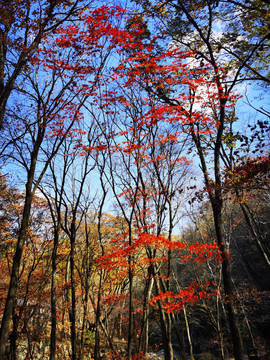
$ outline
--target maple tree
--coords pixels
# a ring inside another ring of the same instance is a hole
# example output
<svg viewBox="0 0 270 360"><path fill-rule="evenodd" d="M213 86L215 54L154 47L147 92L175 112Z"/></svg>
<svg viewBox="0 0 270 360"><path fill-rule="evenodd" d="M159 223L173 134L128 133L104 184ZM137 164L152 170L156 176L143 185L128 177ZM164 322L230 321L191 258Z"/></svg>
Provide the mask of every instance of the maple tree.
<svg viewBox="0 0 270 360"><path fill-rule="evenodd" d="M114 247L113 253L108 249L106 255L102 257L102 268L107 271L126 268L129 273L132 266L133 275L137 274L133 267L144 261L148 266L148 276L146 277L145 296L139 343L139 348L146 352L148 342L143 340L147 336L147 322L150 300L154 283L158 294L165 290L163 300L169 299L169 288L171 249L185 248L185 244L175 244L171 239L175 218L179 204L174 207L177 196L177 192L181 193L185 177L179 175L179 169L188 161L180 155L175 140L177 136L164 136L163 128L155 124L148 128L148 134L144 137L141 124L136 117L142 108L141 104L138 99L134 97L134 88L130 94L125 86L124 91L125 100L120 96L120 109L124 103L129 118L124 118L125 126L130 118L133 126L129 131L115 131L120 123L112 123L116 127L108 126L108 134L103 131L104 140L103 153L108 152L109 158L108 164L109 168L109 176L108 181L112 183L118 206L124 215L129 229L134 222L138 236L132 233L132 243L129 239L129 231L113 240ZM161 319L165 355L168 359L172 357L171 331L173 320L172 311L181 308L181 304L165 304L157 297ZM162 241L159 237L165 228L168 232L168 240L162 254L158 254L158 250L162 245ZM145 248L147 258L139 258L137 254L141 247ZM203 248L197 244L188 250L202 252ZM114 173L115 161L118 169L122 169L118 176ZM123 136L124 140L120 144L118 136ZM192 297L192 289L190 289L190 297L185 301L189 301ZM160 270L168 268L166 275ZM113 96L109 92L108 98L114 100ZM169 218L167 230L166 228L167 214ZM130 262L130 253L135 261ZM115 189L121 192L120 196L116 193ZM114 111L110 112L106 109L107 113L112 113L114 118ZM179 293L178 298L184 296ZM132 104L131 110L128 104ZM132 142L136 139L136 145ZM171 145L167 144L171 139ZM162 146L165 142L167 146Z"/></svg>
<svg viewBox="0 0 270 360"><path fill-rule="evenodd" d="M186 82L191 88L195 92L198 86L202 84L204 78L195 78L193 82L190 77L184 77L187 72L187 66L178 62L177 55L181 61L183 55L173 51L155 57L153 56L151 47L150 45L143 55L136 50L134 55L125 60L123 68L118 67L122 73L126 72L128 79L125 85L127 86L131 83L141 86L142 81L147 84L145 86L149 92L152 90L155 97L160 96L165 104L159 104L152 106L146 115L136 119L140 131L145 125L147 129L153 124L160 122L168 115L170 123L175 123L182 120L184 124L190 126L190 133L199 153L204 169L204 174L210 197L212 199L214 212L217 221L219 217L218 213L222 209L215 206L217 199L221 203L221 198L217 188L211 186L210 179L207 174L206 162L200 145L201 137L214 132L208 128L208 121L214 127L215 122L211 120L209 116L202 115L198 112L192 113L193 100L191 100L191 111L185 109L183 105L180 103L179 98L170 100L168 96L163 93L163 83L168 84L169 89L171 84L178 83L178 78L174 81L171 76L172 71L179 73L179 67L183 73L181 79L181 83ZM220 232L218 242L223 258L223 267L225 274L226 282L229 278L226 262L228 261L225 251ZM177 60L171 65L158 64L160 60L170 56L175 56ZM215 171L216 169L216 176L220 182L220 170L218 162ZM221 108L223 112L225 104L223 96ZM195 130L195 126L200 126L202 124L202 130ZM217 230L220 231L222 225L217 222ZM168 350L168 358L172 358L171 350ZM216 194L212 195L212 188L216 190ZM174 140L178 135L171 135ZM163 141L171 141L169 137ZM215 102L215 94L213 94L213 101ZM141 145L136 145L136 147L141 148ZM156 73L160 78L156 79ZM129 148L133 149L132 143ZM150 54L147 53L150 47ZM135 128L131 128L132 133ZM162 76L162 82L159 80ZM237 330L237 325L234 329ZM185 57L190 55L188 53Z"/></svg>
<svg viewBox="0 0 270 360"><path fill-rule="evenodd" d="M110 176L108 180L111 184L119 207L126 220L127 225L129 229L123 237L119 237L118 241L120 248L122 243L128 236L129 244L124 252L120 252L113 265L110 266L108 256L105 256L106 261L103 268L108 270L115 266L120 267L122 262L124 267L127 267L129 275L129 286L130 292L129 300L130 304L129 315L129 331L128 352L130 357L132 349L132 345L135 340L134 335L134 331L132 323L134 323L133 316L133 283L135 260L137 256L130 252L129 248L133 249L134 236L132 232L135 223L138 228L147 228L146 218L149 217L147 222L150 223L150 212L148 209L147 201L150 201L151 195L155 190L146 190L142 174L144 163L144 157L137 148L135 144L133 147L129 138L129 134L124 132L122 137L126 138L122 143L128 145L122 148L118 142L117 136L113 137L109 134L114 133L116 128L121 124L112 123L112 127L108 128L108 135L106 134L106 144L105 148L108 148L109 162L108 160L109 168L108 172ZM143 331L140 336L140 340L148 336L144 327L147 320L147 315L151 290L148 291L146 307L144 312ZM139 129L134 128L133 134L130 135L132 139L138 139L141 145L138 149L143 146L144 141L140 136ZM130 113L127 109L128 116L134 116L138 110L140 112L139 106L134 106ZM158 232L161 232L163 214L158 214L160 224ZM122 168L117 177L114 171L116 164L119 169ZM152 288L153 284L151 280L147 287ZM131 98L139 104L139 102L131 94ZM126 261L123 256L125 253L128 258ZM120 197L116 191L121 191ZM147 339L144 346L147 346ZM121 162L117 161L120 157Z"/></svg>

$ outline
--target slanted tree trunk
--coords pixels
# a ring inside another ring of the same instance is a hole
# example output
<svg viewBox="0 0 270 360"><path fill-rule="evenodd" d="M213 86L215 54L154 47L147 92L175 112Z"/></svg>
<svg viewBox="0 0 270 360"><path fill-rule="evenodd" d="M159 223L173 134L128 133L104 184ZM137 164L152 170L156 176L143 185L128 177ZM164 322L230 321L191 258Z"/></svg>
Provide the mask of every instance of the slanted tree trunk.
<svg viewBox="0 0 270 360"><path fill-rule="evenodd" d="M139 341L139 353L143 352L144 357L147 353L148 349L148 337L149 321L148 316L149 318L149 303L152 292L154 281L153 277L149 276L149 278L146 285L145 292L144 300L143 315L141 323L141 331ZM149 273L150 275L150 270Z"/></svg>
<svg viewBox="0 0 270 360"><path fill-rule="evenodd" d="M33 151L31 155L31 163L27 179L25 196L23 213L14 257L13 258L12 269L8 293L3 314L0 333L0 359L4 359L7 340L9 335L11 319L18 285L20 265L28 226L29 223L31 207L34 194L33 187L34 177L39 149L44 136L44 132L39 131L38 138L35 144Z"/></svg>
<svg viewBox="0 0 270 360"><path fill-rule="evenodd" d="M18 331L18 325L19 317L16 313L16 303L15 301L14 307L12 319L13 321L13 327L12 331L10 335L10 359L13 360L17 360L17 349Z"/></svg>
<svg viewBox="0 0 270 360"><path fill-rule="evenodd" d="M172 336L172 323L170 315L166 313L161 302L162 301L158 301L158 305L160 316L160 323L162 335L162 340L164 351L164 359L167 360L173 360ZM161 292L160 282L159 284L159 277L158 279L156 275L155 277L155 281L156 291L158 294Z"/></svg>
<svg viewBox="0 0 270 360"><path fill-rule="evenodd" d="M194 360L193 349L192 341L190 331L188 319L186 311L186 309L187 308L183 307L183 311L185 320L187 336L188 340L189 347L190 357L191 360Z"/></svg>

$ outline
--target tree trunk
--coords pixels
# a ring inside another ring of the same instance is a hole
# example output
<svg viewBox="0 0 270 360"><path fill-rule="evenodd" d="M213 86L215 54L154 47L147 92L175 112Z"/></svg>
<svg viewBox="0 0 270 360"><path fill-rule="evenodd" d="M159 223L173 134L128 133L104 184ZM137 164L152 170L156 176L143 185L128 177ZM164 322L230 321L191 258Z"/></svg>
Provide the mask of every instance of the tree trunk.
<svg viewBox="0 0 270 360"><path fill-rule="evenodd" d="M158 301L158 305L160 316L160 321L162 336L162 340L164 351L164 360L173 360L173 352L171 334L172 336L172 324L170 316L170 314L166 314L162 305L160 301ZM159 279L155 276L155 284L158 295L161 291L159 283Z"/></svg>
<svg viewBox="0 0 270 360"><path fill-rule="evenodd" d="M60 222L58 222L57 227L54 232L54 242L52 254L51 259L52 257L52 268L51 289L51 324L50 345L50 360L55 360L56 350L56 325L57 321L56 310L56 261L58 245L59 238Z"/></svg>
<svg viewBox="0 0 270 360"><path fill-rule="evenodd" d="M89 279L90 275L91 267L89 260L89 238L87 226L87 221L85 217L85 226L86 246L86 263L85 265L86 269L85 288L85 292L83 308L83 320L81 333L80 352L79 359L82 360L84 359L85 336L86 325L88 309L89 288Z"/></svg>
<svg viewBox="0 0 270 360"><path fill-rule="evenodd" d="M187 336L189 345L190 355L190 359L193 360L194 360L193 349L193 348L190 332L188 320L186 310L184 306L183 311L185 320Z"/></svg>
<svg viewBox="0 0 270 360"><path fill-rule="evenodd" d="M231 340L233 345L235 360L243 360L243 347L241 335L235 303L235 295L234 293L232 279L230 271L230 266L228 257L222 234L222 200L221 196L213 198L211 198L211 202L214 218L215 227L216 233L217 243L221 252L222 260L222 273L224 289L225 297L225 305L229 324L230 330Z"/></svg>
<svg viewBox="0 0 270 360"><path fill-rule="evenodd" d="M33 192L31 191L33 180L33 172L32 176L28 178L26 189L25 201L23 215L14 257L13 259L12 270L8 293L3 314L1 327L0 334L0 359L4 359L6 346L9 334L10 326L15 299L18 285L20 264L21 264L21 259L29 221L30 215L31 206L33 197Z"/></svg>
<svg viewBox="0 0 270 360"><path fill-rule="evenodd" d="M101 307L100 309L101 296L102 278L102 272L101 270L100 276L98 293L97 306L96 312L95 331L95 341L94 356L94 360L100 360L100 328L99 330L100 325Z"/></svg>
<svg viewBox="0 0 270 360"><path fill-rule="evenodd" d="M132 356L132 349L134 333L133 304L133 272L131 267L132 263L132 257L130 254L128 258L129 270L129 317L128 336L128 347L127 351L128 357L130 360ZM131 240L130 243L131 245Z"/></svg>
<svg viewBox="0 0 270 360"><path fill-rule="evenodd" d="M16 302L14 303L13 316L12 315L13 323L13 327L12 332L10 336L10 352L11 360L17 360L17 348L18 330L18 324L19 318L17 314L16 313Z"/></svg>
<svg viewBox="0 0 270 360"><path fill-rule="evenodd" d="M128 358L131 359L132 355L133 347L132 349L134 337L134 324L133 303L133 273L132 266L134 261L133 256L134 255L129 254L128 258L129 272L128 271L129 277L129 316L128 337L128 345L127 350ZM131 222L129 222L129 246L133 245L132 244L132 235Z"/></svg>
<svg viewBox="0 0 270 360"><path fill-rule="evenodd" d="M149 302L152 292L154 281L153 277L150 276L146 287L144 301L143 315L141 325L141 330L139 342L139 353L142 352L144 356L145 356L148 350L148 338L149 318L148 320L149 312Z"/></svg>
<svg viewBox="0 0 270 360"><path fill-rule="evenodd" d="M75 267L75 258L74 260L75 254L75 221L73 220L71 224L70 245L71 246L70 253L70 268L71 290L71 338L72 356L72 360L76 360L77 352L77 346L76 325L76 294L74 273Z"/></svg>
<svg viewBox="0 0 270 360"><path fill-rule="evenodd" d="M217 318L216 320L217 324L216 328L220 346L220 356L221 360L224 360L225 358L224 346L224 342L221 325L220 307L219 305L220 299L221 298L217 297Z"/></svg>

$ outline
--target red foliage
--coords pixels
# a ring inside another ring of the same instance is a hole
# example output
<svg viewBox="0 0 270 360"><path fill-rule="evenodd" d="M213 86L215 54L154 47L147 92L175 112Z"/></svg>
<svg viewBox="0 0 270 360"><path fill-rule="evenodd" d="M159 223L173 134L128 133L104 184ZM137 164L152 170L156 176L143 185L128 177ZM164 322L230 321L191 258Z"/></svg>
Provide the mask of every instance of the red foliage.
<svg viewBox="0 0 270 360"><path fill-rule="evenodd" d="M180 290L177 294L170 291L165 292L153 297L150 301L150 305L155 305L156 302L161 301L163 306L167 313L176 312L182 310L187 303L192 305L199 300L203 298L209 299L212 296L218 296L219 294L217 289L217 285L213 282L208 282L204 285L199 285L195 282L191 283L188 288Z"/></svg>

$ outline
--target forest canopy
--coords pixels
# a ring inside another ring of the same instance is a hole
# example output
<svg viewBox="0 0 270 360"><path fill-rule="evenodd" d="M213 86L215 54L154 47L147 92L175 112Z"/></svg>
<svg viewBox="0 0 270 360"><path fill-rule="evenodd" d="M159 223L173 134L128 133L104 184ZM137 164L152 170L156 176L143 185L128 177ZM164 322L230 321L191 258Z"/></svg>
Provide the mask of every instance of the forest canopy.
<svg viewBox="0 0 270 360"><path fill-rule="evenodd" d="M269 180L270 168L269 143L270 29L269 0L204 0L130 1L124 4L83 0L0 0L0 284L0 359L28 359L129 359L229 359L267 359L270 355L269 320L270 306Z"/></svg>

